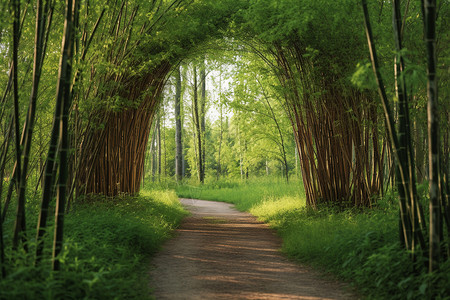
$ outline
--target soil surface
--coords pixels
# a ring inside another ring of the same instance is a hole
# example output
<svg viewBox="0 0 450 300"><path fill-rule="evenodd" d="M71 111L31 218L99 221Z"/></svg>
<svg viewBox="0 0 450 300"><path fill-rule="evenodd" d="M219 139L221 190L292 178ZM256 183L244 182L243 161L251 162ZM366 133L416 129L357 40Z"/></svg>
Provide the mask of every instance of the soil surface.
<svg viewBox="0 0 450 300"><path fill-rule="evenodd" d="M239 212L227 203L187 199L179 199L191 213L182 223L175 237L168 241L152 261L151 283L156 299L315 299L358 299L343 284L327 279L322 275L310 269L293 262L280 253L281 241L274 231L248 213Z"/></svg>

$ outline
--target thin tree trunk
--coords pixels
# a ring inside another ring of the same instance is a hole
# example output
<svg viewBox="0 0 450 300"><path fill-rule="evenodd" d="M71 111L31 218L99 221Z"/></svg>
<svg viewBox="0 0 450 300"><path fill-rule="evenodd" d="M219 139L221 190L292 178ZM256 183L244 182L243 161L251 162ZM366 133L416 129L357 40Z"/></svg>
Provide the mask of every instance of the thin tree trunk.
<svg viewBox="0 0 450 300"><path fill-rule="evenodd" d="M298 166L299 156L298 149L299 148L295 147L295 163L296 177L299 178Z"/></svg>
<svg viewBox="0 0 450 300"><path fill-rule="evenodd" d="M197 165L198 171L198 178L200 183L204 182L203 172L202 155L202 142L199 111L198 94L197 68L194 65L193 70L194 82L193 91L194 95L193 96L193 110L195 127L197 143L198 153Z"/></svg>
<svg viewBox="0 0 450 300"><path fill-rule="evenodd" d="M64 218L68 173L68 158L69 136L68 125L71 102L70 88L71 84L72 66L74 44L75 32L75 26L77 23L79 7L79 1L66 0L66 16L64 30L63 48L60 63L60 71L59 80L57 88L57 102L61 102L61 115L59 125L60 146L59 157L59 170L58 187L56 200L55 219L55 226L52 259L52 268L55 272L60 269L60 260L59 256L63 248Z"/></svg>
<svg viewBox="0 0 450 300"><path fill-rule="evenodd" d="M56 97L56 102L48 153L44 173L41 205L38 222L37 231L36 264L39 263L42 257L42 252L44 248L43 239L47 224L49 205L52 197L54 181L54 177L53 170L55 165L58 145L58 139L60 135L62 109L69 109L65 105L70 106L69 102L64 103L69 94L71 67L71 59L72 55L71 46L73 40L72 23L72 0L66 0L66 18L64 28L64 32L61 55ZM53 257L53 268L59 269L59 260L55 263L55 259L62 244L62 229L60 217L57 221L58 225L58 233L60 236L53 241L57 243L57 252ZM58 209L64 211L63 198L59 198L58 204ZM58 219L58 211L56 215ZM66 149L62 151L68 151Z"/></svg>
<svg viewBox="0 0 450 300"><path fill-rule="evenodd" d="M175 138L176 147L175 166L175 175L177 182L181 182L183 177L182 166L183 160L182 143L182 139L181 106L181 67L179 66L175 73L176 82L175 101L175 125L176 129Z"/></svg>
<svg viewBox="0 0 450 300"><path fill-rule="evenodd" d="M436 53L436 0L423 0L425 31L425 38L427 53L427 72L428 82L427 86L428 104L427 110L428 122L428 142L429 164L429 178L430 216L429 271L430 273L439 268L440 255L440 229L441 225L440 188L440 162L439 153L440 149L438 102L437 78L436 73L437 58Z"/></svg>
<svg viewBox="0 0 450 300"><path fill-rule="evenodd" d="M239 126L237 126L238 143L239 151L239 160L240 170L241 180L245 179L244 178L244 174L243 159L242 151L241 138Z"/></svg>
<svg viewBox="0 0 450 300"><path fill-rule="evenodd" d="M0 219L0 273L1 277L0 278L4 278L6 277L5 260L4 246L3 231L3 225ZM0 200L0 214L1 216L2 208L2 204Z"/></svg>
<svg viewBox="0 0 450 300"><path fill-rule="evenodd" d="M166 140L166 130L165 117L165 113L164 111L162 123L163 129L163 143L164 161L164 179L167 178L167 157Z"/></svg>
<svg viewBox="0 0 450 300"><path fill-rule="evenodd" d="M442 142L443 146L443 152L441 157L443 161L441 170L442 176L441 190L443 207L443 217L447 226L447 258L450 258L450 183L449 179L450 175L450 128L447 126L444 133ZM450 114L447 108L444 118L450 125Z"/></svg>
<svg viewBox="0 0 450 300"><path fill-rule="evenodd" d="M421 182L422 184L425 179L425 173L424 148L424 144L425 144L424 140L423 131L417 119L417 117L414 121L414 134L415 146L414 157L417 173L417 181L420 185Z"/></svg>
<svg viewBox="0 0 450 300"><path fill-rule="evenodd" d="M202 171L201 177L204 181L205 176L206 160L206 104L206 75L204 63L200 71L201 88L200 111L200 118L201 122L200 123L201 125L200 130L202 146L201 153L202 168L201 173Z"/></svg>
<svg viewBox="0 0 450 300"><path fill-rule="evenodd" d="M4 135L5 139L2 146L1 156L0 175L0 179L4 177L4 172L7 159L7 156L12 134L13 128L14 123L12 118L10 124L8 128L7 134ZM7 277L6 276L5 262L5 258L4 249L5 249L3 235L3 222L0 218L0 252L1 278ZM0 180L0 195L2 195L2 190L3 180ZM2 204L0 200L0 216L2 216Z"/></svg>
<svg viewBox="0 0 450 300"><path fill-rule="evenodd" d="M418 220L416 207L418 204L417 199L414 162L411 141L409 116L408 99L405 79L402 75L405 68L404 60L401 54L396 55L395 71L396 93L398 99L399 115L399 139L400 147L398 150L398 156L404 163L402 164L408 168L405 170L403 183L407 188L407 194L403 196L407 199L406 207L409 212L411 227L410 245L409 246L413 260L415 254ZM403 49L402 44L401 27L402 21L400 13L400 0L394 0L392 5L393 9L393 28L397 53L400 53ZM398 191L402 192L403 190Z"/></svg>
<svg viewBox="0 0 450 300"><path fill-rule="evenodd" d="M162 152L161 137L161 115L162 114L158 113L157 130L157 154L158 159L157 166L158 182L162 181L161 180L161 173L162 155L161 157Z"/></svg>
<svg viewBox="0 0 450 300"><path fill-rule="evenodd" d="M153 141L152 154L152 181L155 182L158 171L158 133L159 121L159 117L157 117L153 135L154 138L152 139Z"/></svg>
<svg viewBox="0 0 450 300"><path fill-rule="evenodd" d="M223 106L221 100L219 105L220 107L220 116L219 120L220 124L219 143L218 153L217 178L219 180L222 172L221 160L223 136Z"/></svg>
<svg viewBox="0 0 450 300"><path fill-rule="evenodd" d="M406 177L404 175L403 160L401 162L398 154L399 142L395 131L392 111L389 104L381 75L379 70L377 52L374 43L370 22L369 14L366 0L362 0L362 3L364 15L364 22L373 70L377 82L378 90L382 103L386 121L387 129L390 139L393 153L396 157L398 162L397 167L398 172L401 177L399 180L399 192L404 196L400 196L400 211L405 245L410 245L410 227L406 209L406 199L403 197L408 193L407 188L400 183L406 181L402 180Z"/></svg>
<svg viewBox="0 0 450 300"><path fill-rule="evenodd" d="M219 120L220 124L219 143L218 153L217 170L217 180L219 180L222 172L221 160L223 135L223 113L222 92L222 71L220 68L219 83L219 105L220 115Z"/></svg>
<svg viewBox="0 0 450 300"><path fill-rule="evenodd" d="M155 182L156 178L157 164L157 133L158 119L157 119L154 130L153 131L151 142L151 148L150 152L151 158L151 166L152 182Z"/></svg>
<svg viewBox="0 0 450 300"><path fill-rule="evenodd" d="M16 175L18 187L18 199L17 212L14 227L13 248L17 250L19 243L19 235L25 231L25 198L23 194L21 194L23 181L21 183L21 159L20 136L19 134L20 130L19 110L18 79L18 55L19 33L20 5L20 0L12 0L13 24L13 87L14 109L15 137L15 148L17 169L16 170Z"/></svg>
<svg viewBox="0 0 450 300"><path fill-rule="evenodd" d="M24 127L21 140L21 144L23 147L23 164L21 172L19 198L19 203L25 203L25 194L29 161L29 156L34 128L36 109L36 105L39 86L42 68L45 56L45 47L48 37L48 33L51 22L51 9L48 2L44 7L44 1L40 0L37 2L36 13L36 24L35 41L32 88L31 93L27 116ZM46 29L45 22L49 14L48 24Z"/></svg>

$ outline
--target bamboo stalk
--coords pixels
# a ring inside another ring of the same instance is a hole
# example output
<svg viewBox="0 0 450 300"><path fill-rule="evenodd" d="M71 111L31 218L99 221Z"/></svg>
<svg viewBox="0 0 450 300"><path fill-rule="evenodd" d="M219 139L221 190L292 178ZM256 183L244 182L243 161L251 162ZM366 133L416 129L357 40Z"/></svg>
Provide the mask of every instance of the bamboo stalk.
<svg viewBox="0 0 450 300"><path fill-rule="evenodd" d="M17 249L19 244L19 237L25 230L25 199L22 187L23 184L21 174L22 173L21 162L20 132L19 123L20 123L19 116L18 73L18 57L19 35L20 4L20 1L16 0L12 0L13 22L13 63L12 61L13 69L13 89L14 111L15 144L16 164L17 166L16 171L16 175L18 186L18 201L16 217L14 225L13 245L13 249Z"/></svg>
<svg viewBox="0 0 450 300"><path fill-rule="evenodd" d="M427 52L427 74L428 82L427 87L428 105L427 109L428 125L428 141L429 163L429 180L430 210L430 235L429 240L430 244L429 257L429 271L430 273L439 268L439 262L441 257L440 248L440 230L441 218L440 195L440 163L439 152L440 143L439 132L438 95L436 69L437 62L436 51L436 0L423 0L425 31L425 40Z"/></svg>

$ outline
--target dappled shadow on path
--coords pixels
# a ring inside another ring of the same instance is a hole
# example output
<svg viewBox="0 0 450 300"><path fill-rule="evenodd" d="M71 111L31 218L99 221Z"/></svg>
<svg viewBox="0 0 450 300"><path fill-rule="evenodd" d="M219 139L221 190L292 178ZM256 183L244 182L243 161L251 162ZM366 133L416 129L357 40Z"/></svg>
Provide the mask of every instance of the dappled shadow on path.
<svg viewBox="0 0 450 300"><path fill-rule="evenodd" d="M346 293L339 284L325 280L310 270L297 265L280 254L281 241L270 228L259 222L251 215L234 210L230 204L182 199L183 204L192 212L192 216L185 220L178 231L177 236L165 244L164 248L153 261L152 279L151 286L155 288L155 299L355 299L350 293Z"/></svg>

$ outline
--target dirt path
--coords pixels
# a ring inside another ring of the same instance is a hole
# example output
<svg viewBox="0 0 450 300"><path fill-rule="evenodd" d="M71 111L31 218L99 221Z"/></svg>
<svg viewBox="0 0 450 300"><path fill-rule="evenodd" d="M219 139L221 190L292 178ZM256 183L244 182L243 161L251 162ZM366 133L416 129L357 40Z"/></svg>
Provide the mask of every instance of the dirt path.
<svg viewBox="0 0 450 300"><path fill-rule="evenodd" d="M313 271L293 263L280 253L281 241L272 230L249 214L236 211L232 205L226 203L188 199L181 199L182 204L193 214L180 225L177 236L166 243L163 249L152 261L151 282L156 299L346 299L357 299L353 295L345 291L342 285L325 280Z"/></svg>

